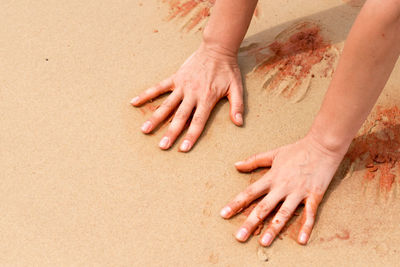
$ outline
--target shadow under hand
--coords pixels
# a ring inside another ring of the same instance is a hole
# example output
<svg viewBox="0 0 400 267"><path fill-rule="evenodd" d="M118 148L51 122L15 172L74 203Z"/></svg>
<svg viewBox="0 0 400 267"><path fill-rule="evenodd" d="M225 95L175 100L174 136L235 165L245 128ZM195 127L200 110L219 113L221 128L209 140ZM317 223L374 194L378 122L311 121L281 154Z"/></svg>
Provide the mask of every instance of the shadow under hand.
<svg viewBox="0 0 400 267"><path fill-rule="evenodd" d="M328 34L329 34L330 42L335 43L342 42L346 37L360 9L351 7L348 5L344 4L339 6L322 11L311 15L296 19L280 24L248 37L244 41L244 47L246 44L259 43L272 43L276 35L283 35L291 33L290 29L296 28L296 23L309 22L320 24L326 26ZM203 132L196 143L201 142L209 131L209 128L213 123L219 111L225 104L229 104L227 100L224 99L218 102L210 115ZM254 69L257 64L251 56L239 56L239 62L244 81L245 80L245 76ZM246 83L244 83L244 97L244 123L246 123L246 114L249 112ZM288 52L291 57L296 53L302 53L307 52L308 46L303 49ZM229 120L229 113L225 115Z"/></svg>
<svg viewBox="0 0 400 267"><path fill-rule="evenodd" d="M343 179L348 176L349 172L360 171L364 170L364 178L368 181L379 178L379 184L380 190L387 192L391 190L396 176L392 173L395 168L395 173L399 173L398 164L400 160L400 124L394 123L390 120L381 122L382 118L377 120L368 128L366 133L355 138L336 173L328 189L320 206L320 209L323 209L324 205L328 200L331 194L338 186ZM382 126L379 130L373 131L375 128ZM393 111L392 108L383 112ZM319 215L316 216L318 221Z"/></svg>

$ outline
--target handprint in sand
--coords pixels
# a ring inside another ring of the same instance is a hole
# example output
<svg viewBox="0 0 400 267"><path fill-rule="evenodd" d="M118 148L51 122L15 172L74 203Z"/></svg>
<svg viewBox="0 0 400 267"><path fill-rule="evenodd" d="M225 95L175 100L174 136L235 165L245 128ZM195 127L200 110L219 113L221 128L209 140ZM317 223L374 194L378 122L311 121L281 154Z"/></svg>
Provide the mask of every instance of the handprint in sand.
<svg viewBox="0 0 400 267"><path fill-rule="evenodd" d="M260 43L253 43L240 49L240 55L245 56L250 56L254 58L256 65L249 76L262 80L264 88L274 93L291 99L297 102L303 99L309 90L312 79L318 77L331 77L339 54L339 50L322 37L320 26L312 22L303 22L294 25L280 33L272 42L264 44Z"/></svg>
<svg viewBox="0 0 400 267"><path fill-rule="evenodd" d="M372 181L379 178L379 188L381 193L387 193L391 191L396 182L396 178L400 173L400 169L399 165L400 159L400 109L396 106L389 108L385 108L378 106L376 110L369 120L365 124L361 133L353 142L346 156L352 165L352 169L358 170L364 168L364 178L366 182Z"/></svg>
<svg viewBox="0 0 400 267"><path fill-rule="evenodd" d="M182 22L181 27L182 30L188 32L192 30L197 31L201 31L204 27L206 23L206 19L210 16L211 10L214 5L216 0L163 0L163 2L169 4L169 15L167 20L179 20ZM257 7L253 16L257 17L259 13L259 9Z"/></svg>

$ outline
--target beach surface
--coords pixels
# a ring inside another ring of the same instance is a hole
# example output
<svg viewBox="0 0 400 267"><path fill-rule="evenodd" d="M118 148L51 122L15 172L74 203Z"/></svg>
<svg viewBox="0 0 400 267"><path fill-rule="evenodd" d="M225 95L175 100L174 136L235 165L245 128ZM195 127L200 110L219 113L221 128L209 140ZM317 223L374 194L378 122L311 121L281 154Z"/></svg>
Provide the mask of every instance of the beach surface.
<svg viewBox="0 0 400 267"><path fill-rule="evenodd" d="M356 138L332 182L319 209L316 224L308 246L299 246L295 240L302 207L270 248L262 248L258 242L259 236L254 236L246 243L238 243L232 235L246 218L242 213L230 220L223 220L219 215L220 209L239 192L262 175L263 170L247 174L238 173L232 164L253 154L294 142L306 134L320 106L348 33L362 5L362 1L323 0L260 1L250 28L240 49L239 58L245 89L245 126L237 127L230 121L228 100L218 102L199 141L190 153L180 153L176 144L168 151L159 150L158 143L169 122L151 135L141 134L140 127L166 95L138 109L128 104L134 96L175 72L201 42L201 32L212 9L213 1L124 0L88 1L30 1L18 0L0 2L0 179L0 266L378 266L398 266L400 259L400 111L400 63L395 68L376 106ZM297 42L300 33L312 37L312 47Z"/></svg>

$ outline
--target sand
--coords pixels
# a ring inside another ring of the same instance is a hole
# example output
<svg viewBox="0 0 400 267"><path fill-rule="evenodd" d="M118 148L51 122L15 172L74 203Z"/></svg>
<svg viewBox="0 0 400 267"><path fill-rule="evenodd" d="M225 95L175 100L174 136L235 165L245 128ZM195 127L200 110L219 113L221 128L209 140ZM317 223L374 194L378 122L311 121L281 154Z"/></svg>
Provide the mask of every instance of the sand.
<svg viewBox="0 0 400 267"><path fill-rule="evenodd" d="M141 91L173 73L198 45L211 3L207 0L182 16L182 12L173 17L170 2L151 0L75 1L18 1L0 2L0 111L0 167L1 173L0 266L322 266L396 266L400 260L400 185L396 150L392 154L389 162L372 162L379 167L373 172L361 153L352 153L360 159L348 158L342 165L325 195L310 242L307 246L300 246L292 238L301 214L297 213L291 224L270 248L261 248L255 236L245 243L237 243L232 234L246 217L242 214L227 222L218 216L220 208L262 173L243 174L236 172L233 163L250 155L295 141L307 132L318 110L332 74L326 71L327 62L324 58L303 76L303 82L293 87L293 74L282 78L278 86L293 88L294 95L263 86L274 67L261 76L254 75L259 63L245 48L267 47L277 40L284 42L295 25L303 23L315 25L331 52L339 55L348 32L360 8L359 1L325 0L260 1L255 18L243 43L239 59L245 83L245 127L235 127L229 119L229 105L225 99L216 106L199 142L189 154L177 152L177 144L168 151L161 151L157 145L165 128L149 136L143 135L138 128L165 96L143 109L132 108L128 101ZM400 66L398 63L391 77L374 110L356 142L363 145L366 129L380 119L379 112L396 109L400 100ZM373 129L377 141L384 125L397 129L395 120ZM390 187L380 184L380 176L394 174ZM269 49L261 51L269 57L274 56Z"/></svg>

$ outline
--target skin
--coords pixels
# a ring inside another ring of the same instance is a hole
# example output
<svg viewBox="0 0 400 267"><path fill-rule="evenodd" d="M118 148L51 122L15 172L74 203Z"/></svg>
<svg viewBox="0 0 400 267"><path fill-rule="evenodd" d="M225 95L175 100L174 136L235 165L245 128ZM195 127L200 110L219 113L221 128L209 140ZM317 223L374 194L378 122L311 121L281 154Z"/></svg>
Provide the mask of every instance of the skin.
<svg viewBox="0 0 400 267"><path fill-rule="evenodd" d="M269 246L291 217L299 204L304 203L304 207L298 242L303 245L308 242L313 228L318 207L335 173L352 140L366 118L384 87L400 54L400 0L368 0L362 9L352 28L336 70L321 107L308 134L297 142L266 152L258 154L235 164L238 171L248 172L261 167L271 168L263 177L239 194L221 210L221 216L226 219L231 218L256 199L264 196L236 233L236 239L242 242L246 241L255 229L281 201L281 206L260 238L260 245ZM199 48L182 66L176 74L146 91L132 102L133 106L138 106L166 92L173 92L149 120L150 128L142 127L143 133L149 133L177 107L178 111L165 136L168 142L160 144L163 149L169 148L181 132L193 109L197 109L180 149L185 152L190 150L199 136L214 105L223 97L228 96L231 106L231 119L237 125L243 125L243 114L242 87L236 58L238 49L248 27L257 2L253 0L218 0L203 35L203 41ZM187 140L189 146L183 146Z"/></svg>
<svg viewBox="0 0 400 267"><path fill-rule="evenodd" d="M203 41L200 46L185 62L175 74L145 91L140 95L132 99L131 104L135 106L139 106L167 92L172 92L168 97L152 115L141 127L142 133L149 134L172 113L176 110L175 116L159 144L160 149L169 149L183 130L193 111L195 109L188 131L181 144L179 150L186 153L192 148L202 132L212 110L217 102L222 98L227 97L230 103L230 115L232 122L238 126L243 125L243 91L241 75L237 60L237 53L251 20L257 1L253 0L237 0L233 3L229 0L217 0L211 16L203 34ZM230 22L225 24L221 26L221 22Z"/></svg>
<svg viewBox="0 0 400 267"><path fill-rule="evenodd" d="M273 240L291 217L299 204L303 202L305 206L301 230L302 235L299 235L299 242L303 244L307 242L313 227L318 206L334 174L342 159L341 155L332 152L323 147L309 136L294 143L275 150L254 155L244 161L235 163L236 169L242 172L248 172L261 167L272 167L265 175L235 197L221 212L221 216L227 219L231 217L247 206L256 199L266 195L253 210L236 234L236 238L240 241L246 241L250 235L277 205L283 200L283 203L275 215L267 229L261 237L260 243L265 246L269 246Z"/></svg>
<svg viewBox="0 0 400 267"><path fill-rule="evenodd" d="M365 120L385 85L400 54L400 1L396 0L379 1L375 0L369 0L364 6L353 26L348 38L342 55L335 73L320 110L308 134L302 139L295 143L267 152L255 155L244 161L236 163L236 167L239 171L248 172L260 167L272 167L268 173L237 196L221 210L221 217L228 219L247 206L254 200L266 194L236 233L237 241L246 241L255 229L277 205L282 200L282 205L260 238L261 245L269 246L291 217L299 204L304 203L303 219L298 238L299 244L306 244L310 237L315 220L317 210L322 198L353 138Z"/></svg>

